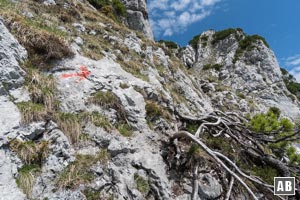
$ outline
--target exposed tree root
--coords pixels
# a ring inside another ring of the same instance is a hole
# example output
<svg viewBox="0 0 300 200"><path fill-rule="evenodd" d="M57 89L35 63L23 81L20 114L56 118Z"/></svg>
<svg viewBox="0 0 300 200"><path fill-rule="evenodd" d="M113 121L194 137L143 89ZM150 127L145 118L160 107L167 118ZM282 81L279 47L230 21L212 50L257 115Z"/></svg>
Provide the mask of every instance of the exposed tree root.
<svg viewBox="0 0 300 200"><path fill-rule="evenodd" d="M252 182L259 186L265 187L267 192L273 193L273 186L266 183L258 177L251 176L243 172L233 161L223 154L208 147L201 139L204 132L208 133L213 137L219 137L223 135L230 138L236 142L236 144L240 145L242 150L246 152L250 157L275 169L283 176L290 176L290 172L295 172L294 168L288 166L275 157L266 153L265 152L262 142L278 142L288 140L290 140L300 132L298 131L286 137L275 140L263 137L254 133L243 124L247 123L247 119L244 118L235 113L226 113L219 111L215 111L212 113L196 118L197 117L184 116L175 111L175 114L180 121L183 127L176 127L176 132L171 139L176 149L176 158L180 160L180 150L178 146L178 140L181 138L186 138L200 146L205 152L231 176L228 190L224 199L229 200L231 195L234 182L241 184L252 197L254 199L258 199L254 192L245 180L251 181ZM198 191L198 183L197 179L198 175L198 163L193 169L193 185L192 200L197 199ZM186 123L200 124L194 136L191 132L184 131Z"/></svg>

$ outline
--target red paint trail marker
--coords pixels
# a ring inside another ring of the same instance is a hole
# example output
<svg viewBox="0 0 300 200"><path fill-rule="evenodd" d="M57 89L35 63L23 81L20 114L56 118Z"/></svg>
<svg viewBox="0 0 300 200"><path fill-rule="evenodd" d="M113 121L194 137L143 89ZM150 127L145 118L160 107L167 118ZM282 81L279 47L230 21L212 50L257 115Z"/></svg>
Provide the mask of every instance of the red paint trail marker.
<svg viewBox="0 0 300 200"><path fill-rule="evenodd" d="M79 81L81 81L87 78L91 73L85 66L80 66L80 72L68 74L63 74L62 73L61 78L65 78L76 77L76 76L80 77Z"/></svg>

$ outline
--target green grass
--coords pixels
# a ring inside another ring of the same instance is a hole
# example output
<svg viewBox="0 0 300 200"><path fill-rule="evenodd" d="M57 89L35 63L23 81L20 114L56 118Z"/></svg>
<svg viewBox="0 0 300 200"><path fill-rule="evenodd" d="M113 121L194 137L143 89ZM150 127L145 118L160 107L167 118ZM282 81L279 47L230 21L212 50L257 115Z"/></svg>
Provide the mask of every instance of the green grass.
<svg viewBox="0 0 300 200"><path fill-rule="evenodd" d="M126 89L130 87L128 84L124 83L120 83L120 85L119 85L122 89Z"/></svg>
<svg viewBox="0 0 300 200"><path fill-rule="evenodd" d="M105 91L97 91L89 100L89 102L94 104L98 105L107 109L113 109L117 111L117 116L119 121L126 121L127 117L127 114L125 109L121 101L113 92L109 91L103 92Z"/></svg>
<svg viewBox="0 0 300 200"><path fill-rule="evenodd" d="M80 135L82 130L81 121L81 119L79 115L74 113L57 113L55 117L57 119L55 120L60 128L68 138L71 143L73 144L77 144L79 140Z"/></svg>
<svg viewBox="0 0 300 200"><path fill-rule="evenodd" d="M159 40L158 43L164 43L166 47L171 49L175 49L179 48L179 45L172 41L163 40Z"/></svg>
<svg viewBox="0 0 300 200"><path fill-rule="evenodd" d="M220 71L221 70L223 66L220 64L207 64L203 66L203 70L216 69L214 70Z"/></svg>
<svg viewBox="0 0 300 200"><path fill-rule="evenodd" d="M17 139L13 139L15 140L10 141L9 146L10 149L17 154L20 159L26 164L36 164L41 165L43 160L47 158L49 153L48 145L49 145L47 141L43 141L39 142L28 141L24 142Z"/></svg>
<svg viewBox="0 0 300 200"><path fill-rule="evenodd" d="M30 102L19 102L21 103L16 103L16 104L22 115L22 119L21 120L23 124L28 124L32 122L43 121L47 115L48 114L46 109L44 105Z"/></svg>
<svg viewBox="0 0 300 200"><path fill-rule="evenodd" d="M216 32L215 33L213 36L213 39L211 43L214 45L215 44L220 41L225 39L231 35L232 34L236 35L234 36L237 37L237 31L241 29L228 28L230 29L227 29Z"/></svg>
<svg viewBox="0 0 300 200"><path fill-rule="evenodd" d="M102 150L95 155L85 155L77 154L76 156L76 160L68 165L58 177L56 183L59 188L68 189L75 189L81 184L87 184L91 182L95 177L95 176L90 169L92 165L96 164L98 161L104 163L108 161L109 157L109 156L106 150Z"/></svg>
<svg viewBox="0 0 300 200"><path fill-rule="evenodd" d="M136 173L134 175L134 180L136 184L137 189L144 195L147 195L150 190L150 186L148 180L145 179L141 176Z"/></svg>
<svg viewBox="0 0 300 200"><path fill-rule="evenodd" d="M200 34L195 36L194 36L192 40L189 41L189 45L192 46L196 51L198 43L200 38Z"/></svg>
<svg viewBox="0 0 300 200"><path fill-rule="evenodd" d="M116 126L120 134L126 137L131 137L133 134L133 130L131 126L129 124L125 123L117 123L117 125Z"/></svg>
<svg viewBox="0 0 300 200"><path fill-rule="evenodd" d="M25 165L20 169L18 170L18 174L19 173L17 177L16 182L19 188L25 193L27 198L30 199L30 198L35 181L35 175L40 171L40 167L37 165Z"/></svg>
<svg viewBox="0 0 300 200"><path fill-rule="evenodd" d="M91 112L93 113L89 114L89 117L91 121L94 125L98 127L102 127L105 130L109 132L112 131L113 127L112 125L107 118L103 115L97 112Z"/></svg>
<svg viewBox="0 0 300 200"><path fill-rule="evenodd" d="M193 134L195 134L199 127L199 124L189 123L187 123L186 127L187 131Z"/></svg>
<svg viewBox="0 0 300 200"><path fill-rule="evenodd" d="M145 105L146 113L146 118L148 122L152 122L156 120L160 117L164 118L165 119L170 120L171 118L171 116L169 112L164 108L157 103L153 101L146 101L146 107Z"/></svg>
<svg viewBox="0 0 300 200"><path fill-rule="evenodd" d="M269 166L254 166L252 169L253 174L261 178L268 183L268 184L273 185L274 181L274 177L276 177L280 176L279 172L275 169Z"/></svg>

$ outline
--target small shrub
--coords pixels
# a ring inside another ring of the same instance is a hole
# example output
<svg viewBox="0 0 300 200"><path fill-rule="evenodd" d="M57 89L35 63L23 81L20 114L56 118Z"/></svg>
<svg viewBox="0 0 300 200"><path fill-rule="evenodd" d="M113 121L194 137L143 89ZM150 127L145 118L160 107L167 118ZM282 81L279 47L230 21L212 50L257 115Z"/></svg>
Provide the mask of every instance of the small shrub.
<svg viewBox="0 0 300 200"><path fill-rule="evenodd" d="M250 121L249 125L251 129L258 133L262 133L267 135L271 134L273 135L274 133L273 139L283 138L284 137L292 135L294 131L295 126L294 125L291 121L286 118L279 118L280 116L280 112L279 108L271 107L267 113L258 114L253 117ZM293 157L297 159L293 154L293 149L289 149L289 147L291 143L292 142L284 140L282 141L268 144L268 146L276 156L281 157L285 155L286 153L293 160L292 156Z"/></svg>
<svg viewBox="0 0 300 200"><path fill-rule="evenodd" d="M220 64L207 64L203 66L203 70L216 69L214 70L220 71L221 70L223 66Z"/></svg>
<svg viewBox="0 0 300 200"><path fill-rule="evenodd" d="M195 35L197 36L194 36L192 40L189 41L189 45L191 45L196 51L197 49L198 44L200 37L200 35Z"/></svg>
<svg viewBox="0 0 300 200"><path fill-rule="evenodd" d="M44 105L30 102L21 102L16 104L20 111L22 115L22 120L21 120L23 124L28 124L32 122L42 121L46 118L47 114L47 110L45 109Z"/></svg>
<svg viewBox="0 0 300 200"><path fill-rule="evenodd" d="M285 75L289 74L287 70L283 68L280 68L280 69L282 73L282 75Z"/></svg>
<svg viewBox="0 0 300 200"><path fill-rule="evenodd" d="M289 162L292 164L298 164L299 166L300 162L300 154L297 154L296 149L296 148L292 146L288 148L287 151L287 155L289 159Z"/></svg>
<svg viewBox="0 0 300 200"><path fill-rule="evenodd" d="M126 14L127 14L125 5L119 0L112 0L112 4L115 11L118 16L126 16Z"/></svg>
<svg viewBox="0 0 300 200"><path fill-rule="evenodd" d="M231 28L228 29L216 32L213 36L213 39L211 43L214 45L215 44L220 41L225 39L231 35L232 34L236 35L234 36L237 37L237 29Z"/></svg>
<svg viewBox="0 0 300 200"><path fill-rule="evenodd" d="M261 41L269 48L269 44L266 42L265 38L262 37L258 35L247 35L245 38L240 41L239 42L239 48L245 50L249 50L253 49L253 44L260 40Z"/></svg>
<svg viewBox="0 0 300 200"><path fill-rule="evenodd" d="M16 182L19 188L25 193L27 198L30 199L31 194L35 181L35 176L40 170L39 166L37 165L25 165L20 169L18 171L18 176L16 180Z"/></svg>
<svg viewBox="0 0 300 200"><path fill-rule="evenodd" d="M300 83L294 82L286 82L286 86L287 88L292 94L297 95L299 96L300 90Z"/></svg>
<svg viewBox="0 0 300 200"><path fill-rule="evenodd" d="M239 41L239 46L235 54L233 62L234 63L243 55L245 51L250 51L254 49L257 42L258 41L262 41L269 49L269 46L265 39L265 38L262 37L257 35L248 35L243 38L243 39Z"/></svg>
<svg viewBox="0 0 300 200"><path fill-rule="evenodd" d="M148 181L141 176L136 173L134 175L134 180L136 184L137 188L143 195L147 195L150 190L150 186Z"/></svg>
<svg viewBox="0 0 300 200"><path fill-rule="evenodd" d="M164 43L167 48L172 49L177 49L180 47L174 42L172 41L162 40L157 41L160 43Z"/></svg>
<svg viewBox="0 0 300 200"><path fill-rule="evenodd" d="M92 4L95 8L100 10L103 13L109 17L113 19L115 19L119 16L125 17L127 14L125 5L119 0L111 0L113 1L107 0L88 0L90 4Z"/></svg>

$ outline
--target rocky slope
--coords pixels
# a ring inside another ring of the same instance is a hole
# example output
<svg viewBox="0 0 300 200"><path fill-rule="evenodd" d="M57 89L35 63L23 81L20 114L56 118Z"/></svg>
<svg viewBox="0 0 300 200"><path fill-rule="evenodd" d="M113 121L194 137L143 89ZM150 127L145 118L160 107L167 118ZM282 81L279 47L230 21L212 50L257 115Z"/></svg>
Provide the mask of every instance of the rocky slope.
<svg viewBox="0 0 300 200"><path fill-rule="evenodd" d="M175 133L177 124L184 124L178 116L188 116L199 117L215 110L232 111L243 115L263 112L272 106L278 107L284 115L296 121L300 119L299 101L286 89L279 66L273 53L260 38L251 43L249 48L241 43L247 36L240 30L233 30L221 37L215 31L208 31L197 37L195 42L181 50L168 48L164 45L153 42L151 29L147 20L146 1L123 1L127 9L127 21L122 24L117 20L111 20L102 8L97 10L87 1L64 0L50 1L32 1L28 0L18 2L0 1L0 17L0 123L0 199L112 199L190 199L193 182L189 173L182 173L173 169L167 158L169 138ZM229 181L222 176L221 169L206 156L202 156L204 163L199 178L199 188L197 199L224 199ZM235 189L232 199L251 199L242 189ZM144 35L133 30L142 31Z"/></svg>

